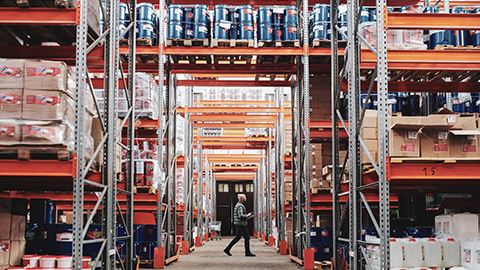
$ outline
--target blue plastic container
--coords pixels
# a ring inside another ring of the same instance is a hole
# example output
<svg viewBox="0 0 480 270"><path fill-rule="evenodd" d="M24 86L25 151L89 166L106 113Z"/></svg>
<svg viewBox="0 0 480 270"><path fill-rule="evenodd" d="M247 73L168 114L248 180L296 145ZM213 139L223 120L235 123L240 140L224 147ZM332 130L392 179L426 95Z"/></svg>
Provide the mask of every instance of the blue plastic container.
<svg viewBox="0 0 480 270"><path fill-rule="evenodd" d="M45 224L51 224L52 222L52 200L48 199L30 199L30 222L32 223Z"/></svg>
<svg viewBox="0 0 480 270"><path fill-rule="evenodd" d="M136 224L135 226L134 224L134 235L133 233L134 242L142 242L146 241L145 238L145 225L140 224Z"/></svg>
<svg viewBox="0 0 480 270"><path fill-rule="evenodd" d="M408 228L407 229L407 234L412 237L415 238L426 238L431 236L432 232L432 227L410 227Z"/></svg>
<svg viewBox="0 0 480 270"><path fill-rule="evenodd" d="M347 23L345 22L339 22L338 25L340 29L342 29L345 34L348 35L347 27ZM338 33L338 40L346 40L346 37L344 35L343 36L339 30Z"/></svg>
<svg viewBox="0 0 480 270"><path fill-rule="evenodd" d="M454 30L454 45L456 46L460 46L465 47L468 45L470 45L470 31L468 30ZM460 13L465 13L464 8L462 7L454 7L451 9L451 13L462 14Z"/></svg>
<svg viewBox="0 0 480 270"><path fill-rule="evenodd" d="M230 20L233 24L237 24L238 25L240 18L239 20L240 15L239 12L239 8L237 7L233 7L229 9L229 12Z"/></svg>
<svg viewBox="0 0 480 270"><path fill-rule="evenodd" d="M228 39L229 37L229 30L231 30L227 28L222 26L220 23L215 23L214 28L214 38L217 39Z"/></svg>
<svg viewBox="0 0 480 270"><path fill-rule="evenodd" d="M338 6L338 11L337 9L338 15L337 13L338 22L347 23L348 21L348 16L347 11L348 9L346 4L342 4Z"/></svg>
<svg viewBox="0 0 480 270"><path fill-rule="evenodd" d="M169 6L168 9L169 22L183 22L184 20L184 13L183 8L181 5L175 4L173 4Z"/></svg>
<svg viewBox="0 0 480 270"><path fill-rule="evenodd" d="M119 20L118 30L119 38L128 39L129 37L129 32L131 31L127 31L123 36L120 36L126 29L129 23L129 21L121 20L120 22Z"/></svg>
<svg viewBox="0 0 480 270"><path fill-rule="evenodd" d="M171 39L183 39L184 37L184 30L183 26L181 22L170 22L168 26L168 38Z"/></svg>
<svg viewBox="0 0 480 270"><path fill-rule="evenodd" d="M321 230L321 234L320 239L322 244L330 246L331 245L333 245L333 232L332 227L322 227Z"/></svg>
<svg viewBox="0 0 480 270"><path fill-rule="evenodd" d="M254 38L254 31L253 24L245 23L240 23L239 28L239 39L242 40L253 40Z"/></svg>
<svg viewBox="0 0 480 270"><path fill-rule="evenodd" d="M277 24L276 23L273 27L274 33L273 37L274 41L281 41L283 38L283 25Z"/></svg>
<svg viewBox="0 0 480 270"><path fill-rule="evenodd" d="M234 40L239 39L239 25L237 24L233 24L230 26L229 33L229 38Z"/></svg>
<svg viewBox="0 0 480 270"><path fill-rule="evenodd" d="M269 24L273 23L273 15L272 8L268 6L260 6L258 9L258 24Z"/></svg>
<svg viewBox="0 0 480 270"><path fill-rule="evenodd" d="M125 240L119 240L121 241L116 241L116 248L120 256L120 259L123 261L126 255L127 243Z"/></svg>
<svg viewBox="0 0 480 270"><path fill-rule="evenodd" d="M409 104L411 115L412 116L416 116L420 115L420 96L418 95L410 95L409 98Z"/></svg>
<svg viewBox="0 0 480 270"><path fill-rule="evenodd" d="M83 255L93 258L91 259L95 259L101 247L102 243L100 241L99 243L95 243L85 244L83 247ZM96 239L101 238L103 233L101 224L91 224L87 232L86 239Z"/></svg>
<svg viewBox="0 0 480 270"><path fill-rule="evenodd" d="M370 109L377 110L378 108L378 104L377 99L378 101L378 95L373 93L370 96Z"/></svg>
<svg viewBox="0 0 480 270"><path fill-rule="evenodd" d="M273 41L273 28L271 24L269 23L265 24L261 24L259 27L258 35L258 39L261 41Z"/></svg>
<svg viewBox="0 0 480 270"><path fill-rule="evenodd" d="M470 32L471 42L473 46L480 46L480 30L474 30ZM480 8L476 8L478 9L473 10L473 13L477 13L476 14L480 13Z"/></svg>
<svg viewBox="0 0 480 270"><path fill-rule="evenodd" d="M283 40L286 41L293 41L298 40L298 31L297 24L285 24L284 27L283 36Z"/></svg>
<svg viewBox="0 0 480 270"><path fill-rule="evenodd" d="M387 100L388 104L391 109L392 112L395 113L397 112L397 94L395 93L389 93L387 97L388 97Z"/></svg>
<svg viewBox="0 0 480 270"><path fill-rule="evenodd" d="M312 11L312 17L313 23L324 21L329 21L330 19L330 6L326 4L324 4L318 3L320 4L315 4Z"/></svg>
<svg viewBox="0 0 480 270"><path fill-rule="evenodd" d="M127 235L126 230L123 224L116 224L116 236L119 237L125 236Z"/></svg>
<svg viewBox="0 0 480 270"><path fill-rule="evenodd" d="M286 6L284 12L284 24L296 24L298 23L297 10L296 6Z"/></svg>
<svg viewBox="0 0 480 270"><path fill-rule="evenodd" d="M145 237L146 241L150 241L155 242L157 241L157 226L155 225L145 225Z"/></svg>
<svg viewBox="0 0 480 270"><path fill-rule="evenodd" d="M327 35L329 22L323 21L318 21L313 24L311 34L312 32L312 39L327 39Z"/></svg>
<svg viewBox="0 0 480 270"><path fill-rule="evenodd" d="M194 16L194 22L199 23L207 23L209 22L208 13L208 5L198 4L196 5L195 5L193 10Z"/></svg>
<svg viewBox="0 0 480 270"><path fill-rule="evenodd" d="M184 39L193 39L194 37L194 23L185 23L183 24L184 32Z"/></svg>
<svg viewBox="0 0 480 270"><path fill-rule="evenodd" d="M137 39L138 38L143 38L154 39L154 32L155 28L153 22L151 21L138 21L137 27L138 27ZM181 23L178 23L179 25L183 27ZM174 23L175 22L171 22L170 24Z"/></svg>
<svg viewBox="0 0 480 270"><path fill-rule="evenodd" d="M155 10L153 4L145 2L137 4L137 20L148 20L152 21L153 15ZM171 5L169 8L169 16L170 20L175 21L176 21L173 16L173 18L170 16L174 15L170 13L170 8L173 6L180 6L178 5ZM184 20L183 19L183 18L179 20L180 21ZM182 18L183 16L183 11L182 13Z"/></svg>
<svg viewBox="0 0 480 270"><path fill-rule="evenodd" d="M362 7L361 16L360 14L360 19L359 23L367 22L370 21L370 14L368 8Z"/></svg>
<svg viewBox="0 0 480 270"><path fill-rule="evenodd" d="M221 21L230 21L229 10L227 5L215 5L214 10L214 22L217 23Z"/></svg>
<svg viewBox="0 0 480 270"><path fill-rule="evenodd" d="M208 37L208 28L206 23L195 23L194 25L193 34L193 38L196 39L207 39Z"/></svg>
<svg viewBox="0 0 480 270"><path fill-rule="evenodd" d="M310 238L311 247L312 246L317 246L321 245L321 238L322 228L320 227L311 227Z"/></svg>
<svg viewBox="0 0 480 270"><path fill-rule="evenodd" d="M56 255L65 255L67 256L72 254L72 245L73 233L72 224L56 224L55 226L56 238Z"/></svg>
<svg viewBox="0 0 480 270"><path fill-rule="evenodd" d="M284 14L283 12L279 12L280 9L274 7L272 12L273 14L273 23L276 24L283 24L284 22Z"/></svg>
<svg viewBox="0 0 480 270"><path fill-rule="evenodd" d="M125 3L120 3L119 6L119 20L126 20L130 19L128 17L128 5Z"/></svg>
<svg viewBox="0 0 480 270"><path fill-rule="evenodd" d="M194 21L194 9L191 7L184 7L183 10L184 18L184 22L187 23L193 23Z"/></svg>
<svg viewBox="0 0 480 270"><path fill-rule="evenodd" d="M252 24L252 26L254 21L253 18L253 7L250 5L243 5L239 7L238 6L239 22L239 23L250 24Z"/></svg>

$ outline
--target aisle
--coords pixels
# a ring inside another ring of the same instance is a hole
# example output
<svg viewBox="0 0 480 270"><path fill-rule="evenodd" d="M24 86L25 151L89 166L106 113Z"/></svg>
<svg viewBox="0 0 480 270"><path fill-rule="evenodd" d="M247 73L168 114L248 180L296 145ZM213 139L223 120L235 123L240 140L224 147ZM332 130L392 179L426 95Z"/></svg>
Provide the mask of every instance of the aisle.
<svg viewBox="0 0 480 270"><path fill-rule="evenodd" d="M253 269L257 270L266 269L274 269L278 270L287 269L300 269L302 268L290 261L289 257L284 255L280 255L272 249L257 239L252 238L250 242L252 252L256 254L256 257L244 257L244 246L243 239L235 245L231 252L233 256L230 257L223 253L223 249L226 247L233 237L229 237L216 241L210 241L200 248L196 248L192 255L180 255L180 261L174 263L166 267L167 270L181 269L183 270L188 269L192 270L196 269L223 270L240 270Z"/></svg>

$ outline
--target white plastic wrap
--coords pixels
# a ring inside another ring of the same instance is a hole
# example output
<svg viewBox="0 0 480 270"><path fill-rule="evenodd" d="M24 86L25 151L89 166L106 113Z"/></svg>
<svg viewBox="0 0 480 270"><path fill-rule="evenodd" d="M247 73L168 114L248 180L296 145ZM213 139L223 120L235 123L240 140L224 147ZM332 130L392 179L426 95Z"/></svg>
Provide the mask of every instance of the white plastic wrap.
<svg viewBox="0 0 480 270"><path fill-rule="evenodd" d="M419 50L423 50L427 49L427 45L423 44L423 34L422 30L387 30L387 49L400 49ZM376 22L365 22L359 25L359 32L368 42L368 43L374 47L376 47ZM362 43L362 48L367 48L366 45Z"/></svg>

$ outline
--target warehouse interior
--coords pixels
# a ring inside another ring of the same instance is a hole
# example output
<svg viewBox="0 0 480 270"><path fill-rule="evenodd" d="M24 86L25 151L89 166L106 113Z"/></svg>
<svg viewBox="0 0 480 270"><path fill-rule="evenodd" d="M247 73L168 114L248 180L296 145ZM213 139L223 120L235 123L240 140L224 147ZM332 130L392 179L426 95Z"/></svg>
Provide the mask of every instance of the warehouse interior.
<svg viewBox="0 0 480 270"><path fill-rule="evenodd" d="M410 269L480 269L480 0L311 0L239 1L217 0L4 0L0 2L0 269L336 269ZM243 239L230 249L229 242L241 235Z"/></svg>

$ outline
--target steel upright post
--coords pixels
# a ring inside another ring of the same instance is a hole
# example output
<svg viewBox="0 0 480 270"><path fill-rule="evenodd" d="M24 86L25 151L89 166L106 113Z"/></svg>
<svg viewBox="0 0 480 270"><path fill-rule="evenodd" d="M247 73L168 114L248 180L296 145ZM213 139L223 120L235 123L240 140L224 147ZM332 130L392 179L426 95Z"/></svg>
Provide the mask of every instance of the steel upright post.
<svg viewBox="0 0 480 270"><path fill-rule="evenodd" d="M197 168L198 166L197 173L197 236L203 237L203 179L203 157L201 141L197 138L197 155L198 161ZM199 134L203 133L201 128L198 129L197 130L197 136L199 139Z"/></svg>
<svg viewBox="0 0 480 270"><path fill-rule="evenodd" d="M270 235L271 237L272 229L272 182L270 161L271 159L271 141L270 138L267 145L266 154L265 164L266 194L266 232L267 240ZM269 139L271 136L271 130L272 129L268 128L268 132L267 134Z"/></svg>

